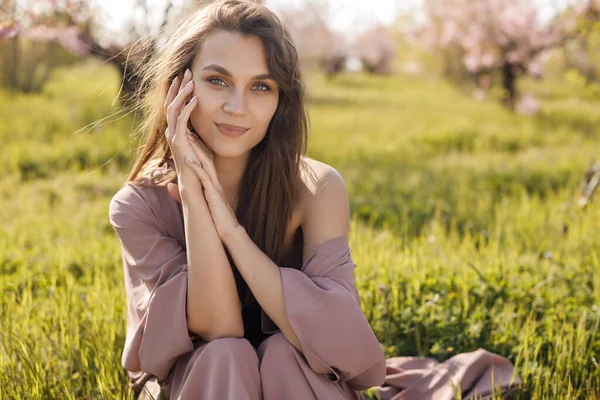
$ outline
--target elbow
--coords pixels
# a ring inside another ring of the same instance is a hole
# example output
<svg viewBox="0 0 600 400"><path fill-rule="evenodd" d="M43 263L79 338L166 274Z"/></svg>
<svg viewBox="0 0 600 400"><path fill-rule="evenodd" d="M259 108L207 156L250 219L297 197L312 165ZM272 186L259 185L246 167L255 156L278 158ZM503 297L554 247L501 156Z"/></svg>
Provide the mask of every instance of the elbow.
<svg viewBox="0 0 600 400"><path fill-rule="evenodd" d="M188 301L187 320L188 330L198 336L203 340L207 342L224 337L244 338L244 327L241 312L232 313L228 311L218 310L213 310L212 314L200 311L205 307L200 307L190 308L190 304Z"/></svg>

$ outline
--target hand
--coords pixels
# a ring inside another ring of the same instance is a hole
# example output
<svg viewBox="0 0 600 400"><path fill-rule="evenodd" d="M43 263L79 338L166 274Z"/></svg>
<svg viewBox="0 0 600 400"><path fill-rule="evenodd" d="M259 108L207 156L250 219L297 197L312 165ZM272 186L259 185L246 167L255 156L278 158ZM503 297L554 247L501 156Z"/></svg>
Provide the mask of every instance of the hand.
<svg viewBox="0 0 600 400"><path fill-rule="evenodd" d="M175 166L180 183L184 175L196 176L193 174L182 174L183 170L187 168L184 161L184 156L188 155L192 156L194 153L189 143L186 139L187 133L191 131L187 126L191 112L199 102L195 96L186 104L187 99L193 94L194 84L191 71L187 70L183 78L177 77L174 79L169 89L164 105L166 111L167 125L165 135L169 146L173 155Z"/></svg>
<svg viewBox="0 0 600 400"><path fill-rule="evenodd" d="M204 191L204 195L212 217L215 227L223 244L228 235L241 226L238 221L234 211L231 207L226 197L223 189L217 176L213 161L206 150L198 142L197 136L190 132L186 136L195 156L192 158L186 158L187 163L201 180Z"/></svg>

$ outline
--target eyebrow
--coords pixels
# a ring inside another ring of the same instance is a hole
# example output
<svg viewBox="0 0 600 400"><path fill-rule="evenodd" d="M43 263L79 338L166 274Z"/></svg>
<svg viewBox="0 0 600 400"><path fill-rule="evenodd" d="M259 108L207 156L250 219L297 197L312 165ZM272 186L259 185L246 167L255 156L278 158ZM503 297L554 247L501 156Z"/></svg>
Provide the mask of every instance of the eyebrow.
<svg viewBox="0 0 600 400"><path fill-rule="evenodd" d="M215 64L211 64L203 68L202 70L213 70L218 72L226 76L231 78L232 74L226 69L225 68ZM252 77L253 80L264 80L269 79L274 80L273 76L269 74L260 74Z"/></svg>

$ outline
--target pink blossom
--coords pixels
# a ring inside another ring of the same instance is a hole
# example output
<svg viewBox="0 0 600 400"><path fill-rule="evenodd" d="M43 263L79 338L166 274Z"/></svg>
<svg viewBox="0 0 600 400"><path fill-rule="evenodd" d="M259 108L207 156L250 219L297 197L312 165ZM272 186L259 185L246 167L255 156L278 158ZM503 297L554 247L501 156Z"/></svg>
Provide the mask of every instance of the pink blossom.
<svg viewBox="0 0 600 400"><path fill-rule="evenodd" d="M0 26L0 39L4 39L11 38L15 37L19 32L20 28L18 24L9 22Z"/></svg>
<svg viewBox="0 0 600 400"><path fill-rule="evenodd" d="M516 106L516 110L520 113L524 115L531 115L537 113L540 109L540 104L538 100L534 96L530 94L524 94L518 102Z"/></svg>

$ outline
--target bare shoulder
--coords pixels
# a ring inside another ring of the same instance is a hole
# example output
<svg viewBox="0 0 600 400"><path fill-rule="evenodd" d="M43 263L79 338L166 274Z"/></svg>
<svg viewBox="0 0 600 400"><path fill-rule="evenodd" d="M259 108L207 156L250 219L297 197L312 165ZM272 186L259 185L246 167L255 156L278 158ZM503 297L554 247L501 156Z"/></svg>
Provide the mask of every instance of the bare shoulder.
<svg viewBox="0 0 600 400"><path fill-rule="evenodd" d="M304 157L308 169L303 174L303 218L302 227L304 238L304 257L309 256L318 246L327 241L340 236L348 235L350 224L350 210L348 190L342 175L333 167L320 161Z"/></svg>
<svg viewBox="0 0 600 400"><path fill-rule="evenodd" d="M302 171L302 180L306 193L302 194L309 198L315 197L317 194L322 192L327 185L334 186L336 190L346 189L345 181L340 173L333 167L323 162L313 159L307 157L303 157L307 168Z"/></svg>

